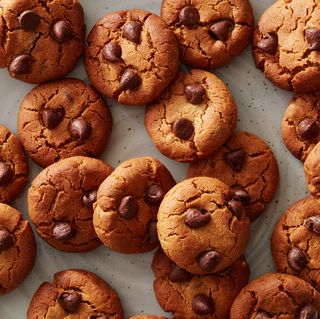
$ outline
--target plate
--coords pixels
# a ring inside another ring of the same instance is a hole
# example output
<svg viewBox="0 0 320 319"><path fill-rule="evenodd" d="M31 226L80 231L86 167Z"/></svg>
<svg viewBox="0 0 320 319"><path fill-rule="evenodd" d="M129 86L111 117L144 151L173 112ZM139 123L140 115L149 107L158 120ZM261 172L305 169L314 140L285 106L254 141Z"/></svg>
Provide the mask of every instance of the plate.
<svg viewBox="0 0 320 319"><path fill-rule="evenodd" d="M289 153L282 142L281 133L281 121L291 93L285 92L273 86L254 65L249 47L244 53L228 66L214 71L229 87L237 103L239 115L238 130L246 130L255 134L267 141L277 157L280 169L280 185L276 197L267 210L253 225L251 240L245 254L251 267L251 279L274 270L270 249L270 238L273 226L289 205L307 194L302 164ZM96 273L103 278L119 293L126 317L139 313L165 315L157 303L152 289L153 275L150 267L153 253L128 256L112 252L103 246L86 254L68 254L54 250L37 236L38 254L34 269L25 282L13 292L0 298L0 318L13 319L26 318L26 312L33 294L42 282L51 281L54 273L69 268L82 268ZM174 162L161 155L154 146L146 132L143 122L145 108L122 106L108 100L114 119L114 127L110 143L101 158L115 167L121 162L129 158L149 155L157 158L164 163L179 182L185 178L187 165ZM13 132L17 132L17 114L22 99L33 86L9 78L6 70L0 70L0 82L1 112L0 123L5 125ZM80 0L85 10L87 28L89 32L98 19L108 12L137 7L160 14L161 0L152 1L148 0L125 1L111 0ZM256 22L265 9L274 2L270 0L251 0L255 15ZM27 187L24 193L13 205L27 217ZM88 81L82 60L70 75ZM37 165L30 161L29 184L41 170Z"/></svg>

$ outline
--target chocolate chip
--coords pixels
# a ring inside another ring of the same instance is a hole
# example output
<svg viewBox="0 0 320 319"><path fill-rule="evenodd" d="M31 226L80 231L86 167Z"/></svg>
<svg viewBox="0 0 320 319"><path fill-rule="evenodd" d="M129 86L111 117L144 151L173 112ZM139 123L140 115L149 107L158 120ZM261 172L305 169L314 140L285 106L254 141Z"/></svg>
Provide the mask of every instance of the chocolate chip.
<svg viewBox="0 0 320 319"><path fill-rule="evenodd" d="M147 190L145 196L145 200L147 203L155 205L160 203L162 200L165 194L165 193L161 185L156 184L152 184Z"/></svg>
<svg viewBox="0 0 320 319"><path fill-rule="evenodd" d="M135 217L138 213L139 209L139 207L135 199L131 196L127 196L123 198L122 199L120 204L118 207L118 211L119 215L126 219L131 219Z"/></svg>
<svg viewBox="0 0 320 319"><path fill-rule="evenodd" d="M246 154L242 149L238 149L240 150L237 150L227 153L224 154L224 158L225 160L231 168L235 171L240 171L244 166Z"/></svg>
<svg viewBox="0 0 320 319"><path fill-rule="evenodd" d="M221 41L227 41L227 40L229 37L234 28L234 24L232 21L228 20L223 20L214 23L211 25L209 31L210 35L217 39Z"/></svg>
<svg viewBox="0 0 320 319"><path fill-rule="evenodd" d="M305 37L309 45L308 49L312 51L316 51L320 50L320 29L309 29L305 31Z"/></svg>
<svg viewBox="0 0 320 319"><path fill-rule="evenodd" d="M90 136L91 132L92 129L90 124L87 119L86 119L82 117L78 117L70 122L68 129L69 130L69 134L75 139L81 142L82 141L86 140Z"/></svg>
<svg viewBox="0 0 320 319"><path fill-rule="evenodd" d="M26 74L30 73L31 65L32 60L30 55L25 54L21 54L23 55L18 56L14 59L12 61L9 67L9 71L12 73L19 74Z"/></svg>
<svg viewBox="0 0 320 319"><path fill-rule="evenodd" d="M70 291L68 292L64 292L60 294L58 298L58 302L63 309L68 313L76 313L79 308L81 301L81 295L74 291Z"/></svg>
<svg viewBox="0 0 320 319"><path fill-rule="evenodd" d="M23 30L28 31L34 30L35 29L39 26L40 22L40 18L38 14L31 10L27 10L27 11L22 12L20 16L19 17L20 24Z"/></svg>
<svg viewBox="0 0 320 319"><path fill-rule="evenodd" d="M215 305L213 300L209 297L205 295L200 294L196 296L195 296L192 301L192 308L194 312L195 313L202 316L205 315L207 315L214 314L215 310Z"/></svg>
<svg viewBox="0 0 320 319"><path fill-rule="evenodd" d="M198 9L197 9L193 6L185 6L180 12L179 16L180 22L189 27L195 26L195 25L199 23L200 19L200 15Z"/></svg>
<svg viewBox="0 0 320 319"><path fill-rule="evenodd" d="M89 319L107 319L107 317L105 315L101 314L102 315L96 314L91 314L86 318Z"/></svg>
<svg viewBox="0 0 320 319"><path fill-rule="evenodd" d="M205 271L207 272L211 272L219 263L221 261L222 257L219 252L218 252L215 250L210 250L201 254L198 259L198 263L201 268Z"/></svg>
<svg viewBox="0 0 320 319"><path fill-rule="evenodd" d="M148 229L147 242L151 245L155 245L159 244L159 242L157 230L157 223L155 222L151 222L149 225Z"/></svg>
<svg viewBox="0 0 320 319"><path fill-rule="evenodd" d="M193 228L199 228L205 225L210 222L211 217L210 213L206 212L201 212L199 209L195 208L189 208L186 213L186 217L185 222L188 227Z"/></svg>
<svg viewBox="0 0 320 319"><path fill-rule="evenodd" d="M129 90L133 90L137 89L140 85L141 83L141 79L139 75L134 71L130 69L126 69L123 73L120 80L119 89L121 91Z"/></svg>
<svg viewBox="0 0 320 319"><path fill-rule="evenodd" d="M44 109L43 109L41 114L42 118L43 125L47 128L50 129L52 129L58 126L58 125L63 119L65 115L65 111L63 107L62 108L61 106L54 109L48 109L50 108Z"/></svg>
<svg viewBox="0 0 320 319"><path fill-rule="evenodd" d="M14 176L14 172L10 164L4 162L0 162L0 186L5 186L9 184L12 180Z"/></svg>
<svg viewBox="0 0 320 319"><path fill-rule="evenodd" d="M60 222L56 223L53 229L53 234L54 238L61 241L65 241L70 239L75 236L75 231L72 226L69 222Z"/></svg>
<svg viewBox="0 0 320 319"><path fill-rule="evenodd" d="M102 51L102 54L105 59L110 62L117 62L120 60L122 53L122 51L121 46L115 43L109 42L109 43L105 45Z"/></svg>
<svg viewBox="0 0 320 319"><path fill-rule="evenodd" d="M65 42L71 40L74 36L74 32L71 24L67 21L63 20L64 21L59 21L54 24L52 28L53 33L55 38L58 42Z"/></svg>
<svg viewBox="0 0 320 319"><path fill-rule="evenodd" d="M319 136L320 130L320 129L316 121L310 118L305 118L299 123L298 128L298 132L299 136L305 140L310 140L314 139Z"/></svg>
<svg viewBox="0 0 320 319"><path fill-rule="evenodd" d="M174 122L173 127L173 131L175 135L179 138L183 140L187 140L192 136L194 132L194 128L193 124L190 120L183 118L181 118Z"/></svg>
<svg viewBox="0 0 320 319"><path fill-rule="evenodd" d="M291 268L296 271L300 271L305 268L308 262L307 257L303 251L300 249L295 247L291 249L288 254L288 263Z"/></svg>
<svg viewBox="0 0 320 319"><path fill-rule="evenodd" d="M236 185L232 187L233 197L236 200L241 202L245 206L250 204L251 199L249 194L245 191L241 185Z"/></svg>
<svg viewBox="0 0 320 319"><path fill-rule="evenodd" d="M254 319L271 319L272 317L264 311L260 311L255 315Z"/></svg>
<svg viewBox="0 0 320 319"><path fill-rule="evenodd" d="M87 208L91 209L93 208L93 204L96 202L97 198L97 190L93 190L88 192L83 196L83 203Z"/></svg>
<svg viewBox="0 0 320 319"><path fill-rule="evenodd" d="M226 204L228 208L231 212L234 215L240 220L245 213L245 210L241 201L234 199L230 199Z"/></svg>
<svg viewBox="0 0 320 319"><path fill-rule="evenodd" d="M5 229L1 229L0 232L0 252L7 250L12 247L14 243L12 235L6 230Z"/></svg>
<svg viewBox="0 0 320 319"><path fill-rule="evenodd" d="M185 91L185 93L187 97L189 102L195 105L197 105L201 104L205 100L206 92L203 86L198 84L192 84L194 85L190 85L186 86Z"/></svg>
<svg viewBox="0 0 320 319"><path fill-rule="evenodd" d="M122 36L128 40L133 42L137 44L139 44L141 41L142 24L140 22L130 21L131 22L127 22L123 27L122 34Z"/></svg>
<svg viewBox="0 0 320 319"><path fill-rule="evenodd" d="M315 215L310 217L305 220L305 224L304 224L306 228L310 231L314 232L318 234L320 234L320 215Z"/></svg>
<svg viewBox="0 0 320 319"><path fill-rule="evenodd" d="M262 39L258 42L257 47L263 51L267 53L272 55L276 54L278 45L278 40L276 35L274 34L268 34Z"/></svg>
<svg viewBox="0 0 320 319"><path fill-rule="evenodd" d="M301 308L298 317L298 319L317 319L318 317L318 309L313 306L312 303Z"/></svg>
<svg viewBox="0 0 320 319"><path fill-rule="evenodd" d="M173 264L171 268L171 271L168 277L170 281L175 282L179 282L188 281L192 278L192 274L191 274L187 271L179 267L178 265L174 264Z"/></svg>

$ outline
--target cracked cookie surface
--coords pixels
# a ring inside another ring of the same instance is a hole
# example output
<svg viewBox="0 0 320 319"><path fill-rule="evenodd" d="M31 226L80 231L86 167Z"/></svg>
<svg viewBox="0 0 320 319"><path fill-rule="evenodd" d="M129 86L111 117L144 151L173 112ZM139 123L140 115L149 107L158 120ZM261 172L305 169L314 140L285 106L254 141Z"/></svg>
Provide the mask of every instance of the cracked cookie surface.
<svg viewBox="0 0 320 319"><path fill-rule="evenodd" d="M56 249L68 252L82 252L94 249L101 245L101 243L95 233L92 221L93 211L93 205L96 200L96 193L100 185L104 180L113 170L109 165L99 160L81 156L77 156L62 160L49 166L40 173L33 181L28 193L28 201L29 215L36 228L38 235L50 245Z"/></svg>
<svg viewBox="0 0 320 319"><path fill-rule="evenodd" d="M160 203L166 193L175 185L175 181L169 171L156 159L148 157L130 159L119 165L114 171L100 186L98 192L97 201L94 211L94 225L97 235L104 244L111 249L126 254L147 252L152 250L159 245L156 226L158 209Z"/></svg>
<svg viewBox="0 0 320 319"><path fill-rule="evenodd" d="M103 152L111 134L112 126L112 118L107 105L102 98L93 87L86 85L83 81L76 79L65 79L59 81L43 84L33 89L24 99L20 107L18 118L18 128L22 143L32 159L41 166L45 167L61 159L78 155L97 157Z"/></svg>
<svg viewBox="0 0 320 319"><path fill-rule="evenodd" d="M201 176L207 176L219 179L231 187L235 194L243 203L245 207L247 216L253 221L262 214L265 208L266 204L272 200L279 184L279 174L278 165L272 151L266 143L256 136L247 132L236 132L230 138L214 155L206 159L191 164L188 171L188 177Z"/></svg>
<svg viewBox="0 0 320 319"><path fill-rule="evenodd" d="M161 203L158 214L158 234L161 246L165 253L180 267L194 274L201 275L218 272L228 267L236 261L242 254L248 243L250 235L250 223L249 219L245 214L242 204L238 201L233 199L230 188L225 184L216 179L208 177L195 177L179 183L168 192Z"/></svg>
<svg viewBox="0 0 320 319"><path fill-rule="evenodd" d="M118 319L123 319L123 313L121 303L117 294L104 280L93 273L85 270L74 269L70 269L55 274L52 283L44 282L35 293L31 301L27 314L27 319L39 319L62 318L78 319L82 318L89 319L103 318Z"/></svg>
<svg viewBox="0 0 320 319"><path fill-rule="evenodd" d="M235 129L237 120L237 107L231 94L223 82L214 75L208 72L201 70L191 70L190 73L180 73L176 79L157 101L146 108L145 119L145 126L152 140L158 149L166 156L174 160L182 162L191 162L208 156L212 154L225 142Z"/></svg>
<svg viewBox="0 0 320 319"><path fill-rule="evenodd" d="M179 49L175 36L166 23L158 16L143 10L133 9L134 10L112 12L99 20L90 33L87 40L88 44L85 51L85 65L91 82L100 92L110 98L116 99L119 103L131 105L148 104L159 96L176 75L179 63Z"/></svg>
<svg viewBox="0 0 320 319"><path fill-rule="evenodd" d="M230 63L233 58L241 53L248 46L253 27L254 18L252 9L249 0L243 0L164 0L162 3L161 16L169 25L174 32L180 45L180 52L181 58L185 63L198 68L216 68Z"/></svg>
<svg viewBox="0 0 320 319"><path fill-rule="evenodd" d="M20 80L31 83L41 83L57 79L62 77L69 73L75 66L83 50L85 30L83 9L77 0L61 0L57 1L39 0L27 0L23 1L17 0L0 0L0 67L7 67L10 75Z"/></svg>
<svg viewBox="0 0 320 319"><path fill-rule="evenodd" d="M318 143L312 150L306 159L304 163L304 171L306 179L307 186L310 193L310 194L316 198L320 198L320 168L319 164L320 158L320 143Z"/></svg>
<svg viewBox="0 0 320 319"><path fill-rule="evenodd" d="M0 203L0 282L0 295L6 294L19 286L25 279L32 270L36 257L36 242L31 228L29 222L23 219L22 214L13 208L5 204Z"/></svg>

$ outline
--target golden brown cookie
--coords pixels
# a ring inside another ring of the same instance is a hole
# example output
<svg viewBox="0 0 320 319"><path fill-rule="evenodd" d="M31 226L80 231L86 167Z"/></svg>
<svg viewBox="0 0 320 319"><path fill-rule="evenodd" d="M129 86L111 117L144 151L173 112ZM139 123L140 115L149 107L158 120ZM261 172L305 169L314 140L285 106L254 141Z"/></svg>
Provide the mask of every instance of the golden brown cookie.
<svg viewBox="0 0 320 319"><path fill-rule="evenodd" d="M140 253L150 251L159 245L156 226L158 209L161 201L166 193L176 184L172 176L165 166L155 159L150 157L143 157L128 160L119 165L114 171L101 185L98 191L97 202L95 206L93 220L96 233L102 242L111 249L125 254Z"/></svg>
<svg viewBox="0 0 320 319"><path fill-rule="evenodd" d="M145 126L152 140L158 149L166 156L174 160L182 162L190 162L207 157L212 154L225 142L235 129L237 120L237 107L231 94L223 82L211 73L201 70L191 70L190 73L180 73L175 80L158 100L146 108L145 119Z"/></svg>
<svg viewBox="0 0 320 319"><path fill-rule="evenodd" d="M98 21L91 31L87 40L88 44L85 51L85 65L91 82L100 92L108 97L116 100L120 103L132 105L147 104L154 100L169 84L175 76L179 66L179 48L174 34L163 20L155 14L138 9L110 13Z"/></svg>
<svg viewBox="0 0 320 319"><path fill-rule="evenodd" d="M269 146L262 140L253 134L246 132L236 132L230 138L214 155L204 160L193 163L189 168L188 173L188 177L201 176L207 176L217 178L231 187L234 193L235 197L242 201L245 207L247 216L253 221L262 214L265 208L266 204L272 200L279 184L279 172L277 162Z"/></svg>
<svg viewBox="0 0 320 319"><path fill-rule="evenodd" d="M112 172L112 168L107 164L99 160L81 156L77 156L62 160L49 166L40 173L33 181L28 193L28 201L29 215L40 237L53 247L66 252L82 252L94 249L101 244L95 233L92 221L93 211L93 205L96 200L98 188L107 176Z"/></svg>
<svg viewBox="0 0 320 319"><path fill-rule="evenodd" d="M65 79L59 81L43 84L33 89L24 99L20 107L18 118L18 129L23 144L26 150L34 161L41 166L45 167L61 159L78 155L97 157L102 153L110 137L112 128L112 118L107 105L102 98L93 87L86 85L83 81L76 79Z"/></svg>
<svg viewBox="0 0 320 319"><path fill-rule="evenodd" d="M195 177L179 183L168 192L161 203L158 214L158 234L161 246L165 253L180 267L194 274L201 275L219 272L227 268L241 256L248 243L250 235L250 222L240 201L234 199L230 188L219 180L208 177Z"/></svg>
<svg viewBox="0 0 320 319"><path fill-rule="evenodd" d="M319 166L320 158L320 143L318 143L312 150L309 154L305 161L304 165L304 169L307 185L309 191L314 197L319 198L320 196L320 164Z"/></svg>
<svg viewBox="0 0 320 319"><path fill-rule="evenodd" d="M85 270L69 269L55 274L52 283L44 282L35 293L31 301L27 314L27 319L40 319L67 318L74 319L78 318L89 319L123 319L123 313L121 303L117 294L104 280L93 273Z"/></svg>

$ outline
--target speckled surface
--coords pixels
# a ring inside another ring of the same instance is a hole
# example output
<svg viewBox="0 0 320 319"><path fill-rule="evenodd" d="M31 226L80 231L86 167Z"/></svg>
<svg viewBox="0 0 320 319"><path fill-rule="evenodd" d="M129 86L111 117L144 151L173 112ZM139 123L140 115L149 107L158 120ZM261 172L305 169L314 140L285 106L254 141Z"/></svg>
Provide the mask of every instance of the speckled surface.
<svg viewBox="0 0 320 319"><path fill-rule="evenodd" d="M228 85L238 104L239 114L238 129L250 131L266 140L274 152L279 162L281 183L275 199L269 206L266 213L254 223L252 238L246 252L252 271L252 279L273 269L270 247L270 239L273 226L288 206L306 195L307 191L304 178L302 164L287 151L281 139L281 121L291 94L276 88L255 68L250 49L243 54L227 67L215 71ZM56 251L38 238L38 257L34 270L22 286L10 294L0 298L0 318L13 319L25 318L28 305L33 294L42 281L51 281L53 274L67 268L84 268L94 272L106 280L118 291L124 307L126 317L140 312L158 314L163 314L155 299L152 288L153 276L151 270L152 253L133 256L126 256L111 252L104 247L85 254L67 254ZM176 163L162 156L153 145L146 132L143 124L144 108L119 106L108 101L112 106L111 110L114 118L114 128L109 146L101 157L113 166L128 158L147 155L154 156L162 161L170 170L179 182L185 177L187 165ZM0 70L1 117L0 122L16 133L17 129L16 119L19 106L24 96L33 87L9 78L6 70ZM138 7L159 13L161 1L139 0L134 1L100 0L81 0L85 11L88 32L97 19L106 13L114 10ZM265 9L272 4L273 0L251 0L254 9L256 21ZM27 216L26 193L12 204ZM71 75L87 80L83 65L80 63ZM30 161L31 167L30 181L41 169Z"/></svg>

